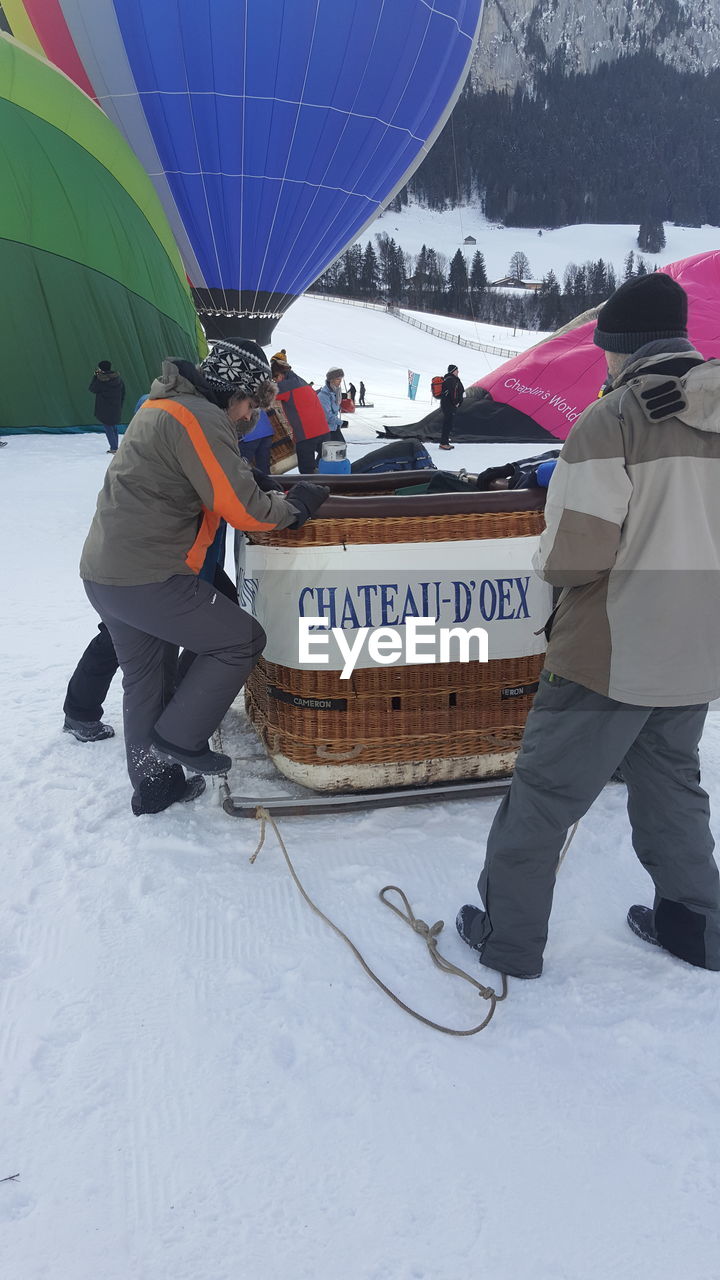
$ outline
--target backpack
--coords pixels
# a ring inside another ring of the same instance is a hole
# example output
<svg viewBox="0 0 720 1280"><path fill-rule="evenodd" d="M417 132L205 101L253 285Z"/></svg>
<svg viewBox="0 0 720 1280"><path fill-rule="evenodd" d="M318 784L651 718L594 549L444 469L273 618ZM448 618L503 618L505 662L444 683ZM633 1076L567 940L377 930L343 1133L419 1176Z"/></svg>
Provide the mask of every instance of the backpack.
<svg viewBox="0 0 720 1280"><path fill-rule="evenodd" d="M442 394L444 379L443 375L437 375L431 378L431 392L434 399L441 399Z"/></svg>

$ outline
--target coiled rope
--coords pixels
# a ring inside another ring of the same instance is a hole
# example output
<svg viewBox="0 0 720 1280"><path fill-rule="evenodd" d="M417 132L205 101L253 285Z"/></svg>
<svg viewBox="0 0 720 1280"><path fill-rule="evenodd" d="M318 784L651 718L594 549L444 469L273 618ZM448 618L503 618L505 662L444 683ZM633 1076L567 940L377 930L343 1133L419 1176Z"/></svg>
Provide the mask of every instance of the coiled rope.
<svg viewBox="0 0 720 1280"><path fill-rule="evenodd" d="M425 942L432 961L441 971L461 978L469 983L477 990L479 997L489 1002L488 1012L480 1023L468 1029L451 1028L430 1019L408 1005L388 987L369 965L356 945L317 905L306 891L297 873L276 821L268 810L260 806L255 813L261 824L259 842L249 861L254 864L265 843L268 823L273 830L291 876L300 894L312 910L345 942L369 977L394 1003L419 1022L442 1033L457 1037L472 1036L485 1029L491 1021L498 1003L506 999L508 992L507 975L501 973L501 990L499 994L493 988L484 986L469 974L446 959L438 950L437 939L445 925L441 919L431 925L414 915L406 894L399 886L387 885L381 889L378 896L385 905L408 924ZM579 826L577 821L569 832L558 859L558 872ZM387 899L391 892L400 896L404 910Z"/></svg>
<svg viewBox="0 0 720 1280"><path fill-rule="evenodd" d="M391 990L373 970L352 940L319 908L306 891L297 873L276 822L268 810L261 807L256 812L261 824L259 844L249 860L253 865L265 842L268 823L273 830L293 880L301 895L314 912L345 942L370 978L389 998L412 1017L429 1027L451 1036L464 1037L476 1034L484 1029L492 1019L497 1004L507 996L507 977L501 974L502 988L500 995L491 987L486 987L442 956L438 951L437 938L444 926L443 920L430 925L415 916L403 891L396 886L388 885L378 892L380 899L424 939L434 964L444 972L463 978L477 990L479 996L489 1002L488 1012L479 1024L469 1029L456 1029L437 1023L412 1008ZM398 894L404 903L405 912L388 900L386 895L392 892Z"/></svg>

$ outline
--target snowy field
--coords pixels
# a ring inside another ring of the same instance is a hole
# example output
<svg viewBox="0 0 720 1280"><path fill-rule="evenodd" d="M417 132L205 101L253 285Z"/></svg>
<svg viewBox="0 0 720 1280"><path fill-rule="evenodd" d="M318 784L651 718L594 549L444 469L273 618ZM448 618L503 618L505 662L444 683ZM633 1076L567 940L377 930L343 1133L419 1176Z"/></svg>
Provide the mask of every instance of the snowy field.
<svg viewBox="0 0 720 1280"><path fill-rule="evenodd" d="M519 352L540 341L544 334L537 330L529 334L526 330L489 323L482 323L477 321L403 309L403 314L444 333L480 344L490 345ZM516 295L525 291L515 289L508 289L501 292ZM456 354L456 360L459 354L465 359L462 352Z"/></svg>
<svg viewBox="0 0 720 1280"><path fill-rule="evenodd" d="M374 441L385 424L411 423L424 417L437 402L432 401L430 383L433 375L445 373L450 362L458 365L462 381L467 387L502 363L499 357L465 348L423 332L383 312L307 296L292 306L278 325L273 336L273 351L284 346L291 364L301 376L321 387L328 369L339 364L357 388L363 380L370 409L357 409L351 420L350 440ZM449 319L441 316L423 315L423 322L444 331L478 342L522 350L537 343L544 334ZM408 370L421 374L415 403L408 399Z"/></svg>
<svg viewBox="0 0 720 1280"><path fill-rule="evenodd" d="M496 1280L669 1280L720 1275L720 979L639 942L624 924L628 905L650 901L651 883L632 855L621 786L608 787L577 833L559 877L544 976L539 982L513 982L490 1027L474 1039L451 1039L415 1023L371 985L343 943L300 901L272 837L252 867L257 825L225 816L214 785L193 805L138 819L131 815L121 738L84 746L60 732L65 684L96 624L77 575L77 562L107 461L103 436L26 436L0 450L5 571L0 631L3 891L0 900L0 1181L0 1214L1 1275L9 1280L460 1280L469 1275ZM434 970L419 939L377 901L381 885L400 883L423 919L447 921L440 945L450 959L473 970L472 958L451 927L458 905L472 900L494 800L282 821L282 831L307 889L403 998L433 1018L461 1028L477 1024L482 1007L469 988ZM433 371L449 359L442 345L390 318L314 300L294 307L274 337L308 378L339 359L378 403L354 429L359 453L386 412L411 421L403 400L403 367ZM227 727L239 755L233 788L251 794L285 791L238 712ZM720 814L720 715L714 706L703 743L703 779ZM452 464L477 467L513 456L513 449L467 445L452 454ZM116 679L105 714L121 730L121 689Z"/></svg>
<svg viewBox="0 0 720 1280"><path fill-rule="evenodd" d="M465 206L440 212L410 204L401 213L387 212L379 217L361 238L362 245L382 232L393 238L404 250L416 256L424 245L444 254L449 261L459 248L463 249L469 264L477 250L483 253L489 279L500 279L508 274L510 259L516 251L525 252L530 265L531 278L540 279L552 269L561 282L566 266L600 258L615 267L618 278L622 279L624 261L631 250L637 255L637 225L603 225L585 224L545 230L539 236L538 229L507 227L490 222L475 208ZM688 228L665 223L666 246L658 255L642 253L649 270L700 252L720 248L720 228L707 225L700 228ZM474 236L476 245L464 246L466 236Z"/></svg>

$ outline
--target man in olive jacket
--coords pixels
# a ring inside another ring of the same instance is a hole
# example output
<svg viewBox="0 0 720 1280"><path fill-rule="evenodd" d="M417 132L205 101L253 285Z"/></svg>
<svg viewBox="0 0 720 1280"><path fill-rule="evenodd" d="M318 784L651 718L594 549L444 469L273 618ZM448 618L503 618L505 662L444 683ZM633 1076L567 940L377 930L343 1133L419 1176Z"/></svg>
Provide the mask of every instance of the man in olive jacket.
<svg viewBox="0 0 720 1280"><path fill-rule="evenodd" d="M266 636L257 622L198 575L222 519L241 531L280 529L305 523L327 497L329 490L302 481L287 499L268 478L256 477L238 451L237 426L257 408L270 404L276 391L264 353L254 342L218 342L199 368L181 360L165 360L161 374L126 431L122 447L110 465L81 558L80 571L88 597L109 630L123 673L125 738L128 770L134 790L132 805L135 814L160 811L177 800L193 799L204 787L196 777L186 781L182 765L196 774L227 772L231 758L210 750L209 740L261 654ZM164 678L167 644L184 647L198 656L166 706L167 682Z"/></svg>
<svg viewBox="0 0 720 1280"><path fill-rule="evenodd" d="M697 966L720 971L720 885L710 830L708 797L700 785L698 748L710 700L720 696L720 360L705 361L687 339L687 296L668 274L655 273L626 281L600 310L593 341L606 351L609 377L604 395L584 412L567 439L549 487L545 529L535 561L536 572L563 592L553 618L546 661L509 792L494 819L478 889L485 907L464 906L458 914L457 930L487 966L521 978L541 974L558 859L570 826L584 815L619 765L626 783L633 847L654 883L654 906L631 906L627 924L640 937Z"/></svg>

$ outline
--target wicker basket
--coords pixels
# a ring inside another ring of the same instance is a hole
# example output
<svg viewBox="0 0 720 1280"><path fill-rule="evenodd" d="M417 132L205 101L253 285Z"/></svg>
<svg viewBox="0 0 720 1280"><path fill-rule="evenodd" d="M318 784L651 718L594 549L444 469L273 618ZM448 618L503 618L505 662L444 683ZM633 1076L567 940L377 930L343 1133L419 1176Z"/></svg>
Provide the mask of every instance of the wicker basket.
<svg viewBox="0 0 720 1280"><path fill-rule="evenodd" d="M361 790L374 787L412 785L483 776L504 776L511 771L542 666L543 654L535 652L526 656L496 659L484 664L455 662L356 669L348 681L326 667L315 670L301 669L262 659L244 690L248 714L274 762L283 773L306 786L325 791ZM465 495L440 495L428 500L362 497L356 486L357 496L332 498L323 509L328 517L310 522L302 529L251 535L253 543L278 548L484 541L502 538L536 538L543 528L543 515L538 495L518 494L519 510L500 510L499 505L513 506L510 495L474 495L470 506L491 506L490 510L452 510L469 504ZM346 514L346 509L378 504L378 514ZM402 514L394 516L393 503L404 503ZM434 514L438 501L448 509Z"/></svg>
<svg viewBox="0 0 720 1280"><path fill-rule="evenodd" d="M317 517L299 530L288 529L252 535L252 542L259 545L279 547L316 546L444 542L539 536L544 526L543 511L534 511L428 515L420 519L386 516L338 519Z"/></svg>

